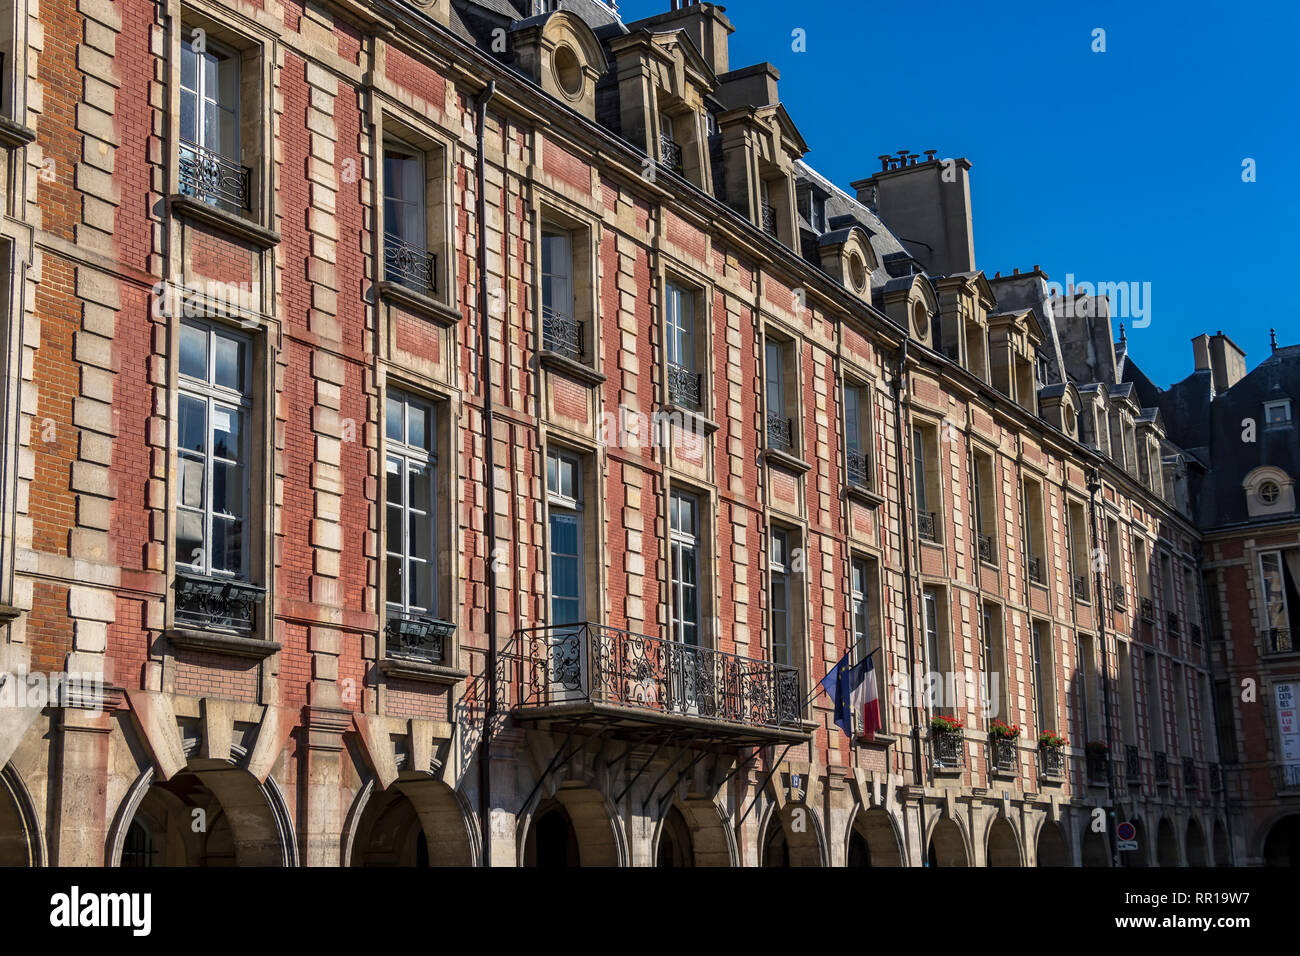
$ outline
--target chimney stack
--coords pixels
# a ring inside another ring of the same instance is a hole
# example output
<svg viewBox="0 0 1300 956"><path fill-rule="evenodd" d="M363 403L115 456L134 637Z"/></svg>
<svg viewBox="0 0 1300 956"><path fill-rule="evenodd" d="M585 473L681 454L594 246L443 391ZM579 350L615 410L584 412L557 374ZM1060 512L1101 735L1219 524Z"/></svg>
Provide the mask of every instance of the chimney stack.
<svg viewBox="0 0 1300 956"><path fill-rule="evenodd" d="M926 160L908 150L899 150L895 155L880 154L881 169L870 178L852 183L859 201L874 209L927 271L937 276L975 271L972 217L968 172L972 165L966 159L938 160L936 150L925 150Z"/></svg>

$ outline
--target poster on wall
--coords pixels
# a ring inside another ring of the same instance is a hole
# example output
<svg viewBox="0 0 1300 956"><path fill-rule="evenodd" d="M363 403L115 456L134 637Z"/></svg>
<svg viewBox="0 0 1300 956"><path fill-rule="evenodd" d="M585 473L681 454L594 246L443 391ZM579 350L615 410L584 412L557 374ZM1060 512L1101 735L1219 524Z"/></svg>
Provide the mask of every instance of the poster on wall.
<svg viewBox="0 0 1300 956"><path fill-rule="evenodd" d="M1275 695L1282 762L1290 767L1300 767L1300 721L1297 716L1296 683L1277 683L1275 687Z"/></svg>

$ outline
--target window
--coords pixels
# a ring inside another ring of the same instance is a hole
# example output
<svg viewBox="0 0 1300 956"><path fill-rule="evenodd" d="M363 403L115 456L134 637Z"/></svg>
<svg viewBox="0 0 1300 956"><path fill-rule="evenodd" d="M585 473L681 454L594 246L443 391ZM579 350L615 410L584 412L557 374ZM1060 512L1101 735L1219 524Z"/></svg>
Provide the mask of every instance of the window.
<svg viewBox="0 0 1300 956"><path fill-rule="evenodd" d="M869 418L870 406L869 393L866 388L846 382L844 389L845 415L845 432L847 475L849 484L861 487L871 487L870 422Z"/></svg>
<svg viewBox="0 0 1300 956"><path fill-rule="evenodd" d="M1161 705L1157 654L1147 653L1144 663L1146 685L1145 689L1147 722L1152 751L1165 751L1164 719Z"/></svg>
<svg viewBox="0 0 1300 956"><path fill-rule="evenodd" d="M999 719L1009 721L1010 717L1005 704L1008 698L1008 677L1006 671L1001 608L994 604L984 603L981 609L980 625L985 686L982 690L985 716L988 720Z"/></svg>
<svg viewBox="0 0 1300 956"><path fill-rule="evenodd" d="M972 471L976 534L979 559L986 564L996 565L998 561L995 532L997 512L993 473L993 460L991 456L975 451L972 457L973 466Z"/></svg>
<svg viewBox="0 0 1300 956"><path fill-rule="evenodd" d="M1293 651L1295 638L1291 620L1291 608L1298 606L1297 583L1300 579L1300 549L1266 551L1260 552L1261 598L1261 607L1264 647L1265 653Z"/></svg>
<svg viewBox="0 0 1300 956"><path fill-rule="evenodd" d="M1174 591L1174 579L1171 560L1169 555L1162 551L1159 556L1159 560L1162 591L1161 600L1166 616L1166 622L1171 640L1177 636L1179 630Z"/></svg>
<svg viewBox="0 0 1300 956"><path fill-rule="evenodd" d="M698 646L700 642L699 535L699 518L698 499L693 495L675 491L670 497L670 540L672 620L672 640L691 646Z"/></svg>
<svg viewBox="0 0 1300 956"><path fill-rule="evenodd" d="M1127 608L1126 592L1124 581L1124 572L1121 558L1119 525L1115 519L1108 518L1106 524L1108 568L1112 602L1119 611Z"/></svg>
<svg viewBox="0 0 1300 956"><path fill-rule="evenodd" d="M1151 596L1150 567L1147 556L1147 550L1145 541L1135 536L1132 538L1134 570L1139 598L1150 600Z"/></svg>
<svg viewBox="0 0 1300 956"><path fill-rule="evenodd" d="M1191 735L1188 717L1189 711L1189 706L1184 668L1181 664L1174 662L1172 666L1172 673L1171 678L1173 685L1178 751L1180 755L1187 756L1192 755Z"/></svg>
<svg viewBox="0 0 1300 956"><path fill-rule="evenodd" d="M1199 601L1194 574L1191 568L1185 566L1182 571L1183 585L1184 613L1189 637L1194 644L1201 644L1201 632L1199 624L1201 617Z"/></svg>
<svg viewBox="0 0 1300 956"><path fill-rule="evenodd" d="M547 452L546 472L549 512L549 543L550 623L554 626L580 623L584 620L583 593L583 553L581 461L576 455L555 448Z"/></svg>
<svg viewBox="0 0 1300 956"><path fill-rule="evenodd" d="M940 540L940 523L938 509L940 498L937 430L929 427L914 426L912 434L913 480L913 493L917 511L919 536L924 540L936 542Z"/></svg>
<svg viewBox="0 0 1300 956"><path fill-rule="evenodd" d="M819 234L826 230L825 198L816 192L812 192L810 198L809 217L811 229Z"/></svg>
<svg viewBox="0 0 1300 956"><path fill-rule="evenodd" d="M1050 624L1035 619L1031 624L1031 645L1037 728L1039 733L1050 732L1057 732L1055 700L1055 687L1052 650L1050 639Z"/></svg>
<svg viewBox="0 0 1300 956"><path fill-rule="evenodd" d="M793 350L793 344L768 337L765 346L765 389L767 416L767 448L785 452L794 451L793 407L792 396L788 395L786 387L787 361Z"/></svg>
<svg viewBox="0 0 1300 956"><path fill-rule="evenodd" d="M778 238L778 221L776 209L772 202L771 187L768 180L764 179L760 183L760 226L765 233L773 238Z"/></svg>
<svg viewBox="0 0 1300 956"><path fill-rule="evenodd" d="M1264 420L1266 428L1286 428L1292 425L1292 408L1290 399L1265 402L1264 409Z"/></svg>
<svg viewBox="0 0 1300 956"><path fill-rule="evenodd" d="M575 317L573 240L567 232L547 231L542 234L542 286L543 348L576 360L582 360L585 351L582 327Z"/></svg>
<svg viewBox="0 0 1300 956"><path fill-rule="evenodd" d="M437 270L435 257L428 250L426 194L428 185L425 153L397 140L387 140L383 152L384 200L384 276L387 281L394 282L422 295L431 295L437 291Z"/></svg>
<svg viewBox="0 0 1300 956"><path fill-rule="evenodd" d="M1082 504L1070 501L1067 508L1067 532L1069 540L1071 571L1073 575L1073 590L1076 600L1087 603L1090 599L1091 583L1091 566L1087 544L1087 526Z"/></svg>
<svg viewBox="0 0 1300 956"><path fill-rule="evenodd" d="M1024 505L1026 573L1031 582L1042 585L1046 583L1046 575L1044 565L1045 543L1045 528L1043 508L1042 487L1037 481L1026 479L1022 483Z"/></svg>
<svg viewBox="0 0 1300 956"><path fill-rule="evenodd" d="M390 617L437 617L436 556L436 411L430 402L399 392L389 392L385 409L386 458L385 522L386 556L386 606Z"/></svg>
<svg viewBox="0 0 1300 956"><path fill-rule="evenodd" d="M861 660L873 649L869 624L870 608L869 590L870 572L868 562L865 558L854 557L851 562L851 604L853 640L857 660Z"/></svg>
<svg viewBox="0 0 1300 956"><path fill-rule="evenodd" d="M1258 494L1262 502L1267 505L1271 505L1277 502L1281 494L1280 487L1275 481L1269 480L1264 480L1259 486Z"/></svg>
<svg viewBox="0 0 1300 956"><path fill-rule="evenodd" d="M783 529L773 526L770 537L770 556L771 632L772 660L779 664L792 664L791 631L790 551L789 534Z"/></svg>
<svg viewBox="0 0 1300 956"><path fill-rule="evenodd" d="M1135 709L1135 687L1132 669L1132 649L1127 641L1119 640L1117 644L1120 716L1122 738L1125 744L1137 745Z"/></svg>
<svg viewBox="0 0 1300 956"><path fill-rule="evenodd" d="M684 175L684 160L682 147L676 140L673 118L664 113L660 113L660 164L665 168L679 175Z"/></svg>
<svg viewBox="0 0 1300 956"><path fill-rule="evenodd" d="M178 419L178 490L175 547L176 565L198 574L246 580L249 568L248 506L250 494L248 421L251 402L251 346L244 337L211 324L186 321L180 328Z"/></svg>
<svg viewBox="0 0 1300 956"><path fill-rule="evenodd" d="M943 708L952 710L951 701L947 701L943 695L945 683L951 674L950 654L947 633L946 608L940 588L926 587L923 591L923 606L926 643L927 689L927 700L932 710Z"/></svg>
<svg viewBox="0 0 1300 956"><path fill-rule="evenodd" d="M690 409L700 409L702 400L701 375L697 372L695 322L694 313L695 297L693 292L673 282L667 282L665 290L665 317L668 370L667 380L670 404Z"/></svg>
<svg viewBox="0 0 1300 956"><path fill-rule="evenodd" d="M250 171L240 164L240 65L238 55L191 27L184 27L180 47L181 82L180 87L179 165L180 192L232 212L241 212L251 208Z"/></svg>
<svg viewBox="0 0 1300 956"><path fill-rule="evenodd" d="M1214 683L1216 725L1219 750L1224 763L1235 763L1239 760L1238 755L1233 709L1236 698L1232 683L1226 680L1219 680Z"/></svg>

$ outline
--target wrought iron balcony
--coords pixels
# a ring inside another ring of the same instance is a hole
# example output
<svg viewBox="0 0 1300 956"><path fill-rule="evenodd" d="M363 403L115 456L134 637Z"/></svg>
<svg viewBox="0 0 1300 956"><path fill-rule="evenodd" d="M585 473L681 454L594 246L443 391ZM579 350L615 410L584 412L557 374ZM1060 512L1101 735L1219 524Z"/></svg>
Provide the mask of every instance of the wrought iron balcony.
<svg viewBox="0 0 1300 956"><path fill-rule="evenodd" d="M768 447L780 451L790 451L793 446L793 426L792 419L783 417L777 412L769 411L767 417L767 437Z"/></svg>
<svg viewBox="0 0 1300 956"><path fill-rule="evenodd" d="M937 541L937 514L933 512L920 512L917 517L918 519L918 532L920 537L924 540L932 541Z"/></svg>
<svg viewBox="0 0 1300 956"><path fill-rule="evenodd" d="M1183 774L1183 783L1186 791L1193 792L1199 789L1199 784L1195 761L1192 757L1184 757L1182 762Z"/></svg>
<svg viewBox="0 0 1300 956"><path fill-rule="evenodd" d="M414 614L390 613L386 625L387 651L390 658L410 659L432 664L446 664L450 659L448 640L454 633L455 625L449 622Z"/></svg>
<svg viewBox="0 0 1300 956"><path fill-rule="evenodd" d="M1166 753L1162 751L1154 751L1153 756L1154 778L1157 785L1167 785L1169 781L1168 758Z"/></svg>
<svg viewBox="0 0 1300 956"><path fill-rule="evenodd" d="M698 409L701 403L701 375L683 366L670 363L667 367L667 379L669 398L671 404L685 408Z"/></svg>
<svg viewBox="0 0 1300 956"><path fill-rule="evenodd" d="M1146 623L1154 625L1155 619L1154 601L1148 597L1139 597L1139 611L1141 620Z"/></svg>
<svg viewBox="0 0 1300 956"><path fill-rule="evenodd" d="M1039 557L1030 557L1026 559L1026 570L1030 581L1037 584L1043 584L1044 580L1042 566L1042 559Z"/></svg>
<svg viewBox="0 0 1300 956"><path fill-rule="evenodd" d="M585 358L584 323L570 317L557 314L548 309L543 309L543 348L576 361L581 361Z"/></svg>
<svg viewBox="0 0 1300 956"><path fill-rule="evenodd" d="M996 565L997 561L997 554L996 545L992 534L977 534L979 559L983 562L992 565Z"/></svg>
<svg viewBox="0 0 1300 956"><path fill-rule="evenodd" d="M1166 617L1167 630L1170 636L1177 637L1180 633L1180 620L1177 612L1169 611Z"/></svg>
<svg viewBox="0 0 1300 956"><path fill-rule="evenodd" d="M515 636L522 673L517 718L531 720L603 722L608 729L636 735L657 724L694 729L693 740L713 735L719 739L786 740L804 739L802 692L797 668L592 623L519 630Z"/></svg>
<svg viewBox="0 0 1300 956"><path fill-rule="evenodd" d="M768 235L775 238L777 235L777 230L776 213L774 207L768 202L765 201L761 203L760 211L761 213L761 225L764 232Z"/></svg>
<svg viewBox="0 0 1300 956"><path fill-rule="evenodd" d="M1090 596L1089 592L1087 575L1076 575L1073 579L1073 590L1074 596L1077 601L1087 602Z"/></svg>
<svg viewBox="0 0 1300 956"><path fill-rule="evenodd" d="M1085 755L1087 780L1091 785L1103 785L1108 781L1109 757L1107 752L1096 750L1086 750Z"/></svg>
<svg viewBox="0 0 1300 956"><path fill-rule="evenodd" d="M930 739L933 764L936 769L958 769L964 766L964 755L965 751L963 734L937 731L932 731Z"/></svg>
<svg viewBox="0 0 1300 956"><path fill-rule="evenodd" d="M1126 757L1125 764L1126 778L1129 783L1136 784L1140 779L1140 760L1138 747L1135 745L1127 745L1125 756Z"/></svg>
<svg viewBox="0 0 1300 956"><path fill-rule="evenodd" d="M1278 772L1278 789L1287 790L1300 789L1300 765L1290 764L1283 764L1277 768Z"/></svg>
<svg viewBox="0 0 1300 956"><path fill-rule="evenodd" d="M870 459L867 454L856 450L850 449L847 453L847 475L849 483L861 487L869 487Z"/></svg>
<svg viewBox="0 0 1300 956"><path fill-rule="evenodd" d="M1040 774L1045 777L1060 778L1064 776L1064 756L1060 747L1039 746L1039 758Z"/></svg>
<svg viewBox="0 0 1300 956"><path fill-rule="evenodd" d="M1111 588L1111 596L1114 609L1118 611L1124 611L1127 607L1127 598L1124 586L1120 583L1112 583Z"/></svg>
<svg viewBox="0 0 1300 956"><path fill-rule="evenodd" d="M253 632L255 608L265 600L265 589L248 583L229 579L204 576L183 572L177 574L173 586L176 601L175 620L178 625L205 628L214 628L239 632Z"/></svg>
<svg viewBox="0 0 1300 956"><path fill-rule="evenodd" d="M1268 628L1263 632L1265 652L1275 654L1290 653L1295 650L1292 633L1289 628Z"/></svg>
<svg viewBox="0 0 1300 956"><path fill-rule="evenodd" d="M679 175L684 174L683 148L678 144L667 134L660 134L660 165L669 170Z"/></svg>
<svg viewBox="0 0 1300 956"><path fill-rule="evenodd" d="M1016 741L995 737L989 739L989 759L992 772L1006 774L1015 774L1018 770L1019 749Z"/></svg>
<svg viewBox="0 0 1300 956"><path fill-rule="evenodd" d="M248 212L251 208L251 169L198 144L182 140L179 147L179 190L182 195L192 196L208 204L234 212Z"/></svg>
<svg viewBox="0 0 1300 956"><path fill-rule="evenodd" d="M436 255L390 232L384 232L384 275L386 280L397 283L421 295L431 295L437 292L436 273Z"/></svg>

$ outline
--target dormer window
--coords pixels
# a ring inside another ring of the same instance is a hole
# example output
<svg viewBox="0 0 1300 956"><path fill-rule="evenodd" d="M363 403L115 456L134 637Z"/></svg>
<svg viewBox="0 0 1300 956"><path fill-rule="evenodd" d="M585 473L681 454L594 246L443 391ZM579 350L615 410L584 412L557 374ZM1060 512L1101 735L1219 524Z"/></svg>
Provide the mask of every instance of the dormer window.
<svg viewBox="0 0 1300 956"><path fill-rule="evenodd" d="M1264 419L1266 428L1287 428L1293 425L1291 399L1284 399L1275 401L1266 402L1264 406Z"/></svg>
<svg viewBox="0 0 1300 956"><path fill-rule="evenodd" d="M826 227L825 198L814 192L810 196L809 221L813 230L818 233L824 232Z"/></svg>
<svg viewBox="0 0 1300 956"><path fill-rule="evenodd" d="M1276 503L1281 495L1281 490L1279 485L1273 481L1269 480L1261 483L1258 488L1258 494L1261 501L1266 505L1272 505Z"/></svg>
<svg viewBox="0 0 1300 956"><path fill-rule="evenodd" d="M679 175L684 174L684 165L682 147L676 142L673 119L666 114L660 113L660 164L665 168Z"/></svg>

